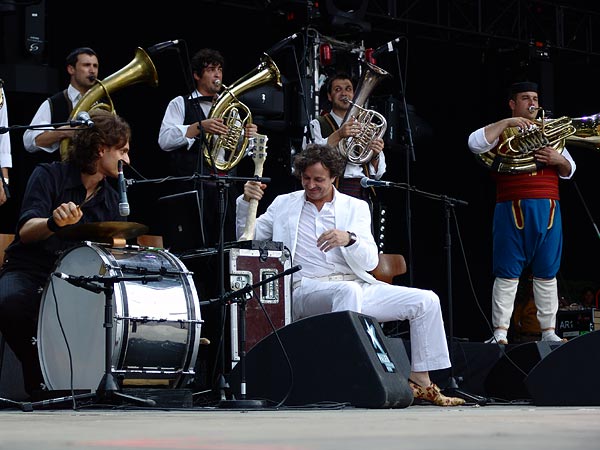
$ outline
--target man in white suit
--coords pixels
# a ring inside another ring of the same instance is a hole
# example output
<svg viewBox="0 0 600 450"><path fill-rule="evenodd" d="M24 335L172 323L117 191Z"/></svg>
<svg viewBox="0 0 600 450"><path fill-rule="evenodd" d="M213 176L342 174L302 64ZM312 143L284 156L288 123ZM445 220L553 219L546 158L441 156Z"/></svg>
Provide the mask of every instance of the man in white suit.
<svg viewBox="0 0 600 450"><path fill-rule="evenodd" d="M301 181L303 190L278 196L254 224L255 239L281 241L291 252L293 263L303 266L293 280L293 320L318 314L348 310L372 316L381 322L409 319L411 342L411 372L409 380L415 399L425 400L440 406L456 406L464 403L464 399L444 396L438 387L430 379L428 371L449 368L450 363L439 299L433 291L394 285L376 280L370 273L378 264L378 250L371 232L371 217L368 204L364 201L339 192L334 186L336 178L343 175L346 162L336 150L326 145L310 144L294 159L294 173ZM261 200L266 185L251 180L244 185L244 193L236 202L237 230L238 238L244 230L251 200Z"/></svg>

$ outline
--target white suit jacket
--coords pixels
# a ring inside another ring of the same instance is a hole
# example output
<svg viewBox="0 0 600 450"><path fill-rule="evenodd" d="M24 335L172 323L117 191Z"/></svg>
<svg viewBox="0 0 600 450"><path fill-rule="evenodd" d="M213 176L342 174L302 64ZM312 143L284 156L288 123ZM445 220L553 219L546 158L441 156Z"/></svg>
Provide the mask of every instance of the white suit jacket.
<svg viewBox="0 0 600 450"><path fill-rule="evenodd" d="M371 214L367 202L347 195L335 190L334 198L335 228L354 232L357 236L357 242L349 247L341 247L342 254L349 266L358 277L370 283L381 283L368 272L374 269L378 263L378 250L371 231ZM256 219L255 226L255 240L271 240L282 243L291 251L292 262L296 251L298 228L301 213L305 200L305 190L301 190L277 196L263 214ZM246 221L249 203L243 200L243 196L238 196L236 203L236 225L238 238L242 235Z"/></svg>

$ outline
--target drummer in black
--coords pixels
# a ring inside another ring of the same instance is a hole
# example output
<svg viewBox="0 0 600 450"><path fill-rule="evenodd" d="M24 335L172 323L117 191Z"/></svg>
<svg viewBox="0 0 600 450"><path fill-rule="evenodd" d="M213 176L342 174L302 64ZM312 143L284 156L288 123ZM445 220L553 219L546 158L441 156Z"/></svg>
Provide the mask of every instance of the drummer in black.
<svg viewBox="0 0 600 450"><path fill-rule="evenodd" d="M118 178L118 160L129 165L129 144L131 133L130 125L117 115L100 109L89 112L93 126L83 128L75 133L67 159L63 162L38 164L29 178L16 228L15 239L6 249L4 263L0 271L0 330L6 341L22 364L25 390L31 395L35 391L43 388L43 381L35 338L37 331L38 316L43 290L61 253L79 244L60 237L62 230L75 224L126 220L119 212L119 193L107 182L107 177Z"/></svg>

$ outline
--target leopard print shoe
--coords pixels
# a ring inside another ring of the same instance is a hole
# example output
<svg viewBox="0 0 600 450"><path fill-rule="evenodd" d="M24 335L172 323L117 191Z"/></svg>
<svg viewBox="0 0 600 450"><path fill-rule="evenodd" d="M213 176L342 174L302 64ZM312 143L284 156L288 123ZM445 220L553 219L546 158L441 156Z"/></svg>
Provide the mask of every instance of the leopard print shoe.
<svg viewBox="0 0 600 450"><path fill-rule="evenodd" d="M442 394L440 388L434 383L427 387L423 387L409 380L409 385L413 392L414 399L431 403L438 406L459 406L465 403L464 399L456 397L448 397Z"/></svg>

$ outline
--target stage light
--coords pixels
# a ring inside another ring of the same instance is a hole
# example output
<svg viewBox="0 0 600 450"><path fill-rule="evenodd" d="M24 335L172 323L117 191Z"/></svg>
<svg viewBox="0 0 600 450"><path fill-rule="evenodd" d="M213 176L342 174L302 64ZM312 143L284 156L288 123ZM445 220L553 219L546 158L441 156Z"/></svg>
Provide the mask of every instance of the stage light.
<svg viewBox="0 0 600 450"><path fill-rule="evenodd" d="M371 25L367 22L364 19L368 5L368 0L326 0L326 11L331 20L331 25L337 28L350 29L359 32L367 32L371 31Z"/></svg>
<svg viewBox="0 0 600 450"><path fill-rule="evenodd" d="M319 50L320 62L322 66L327 66L331 65L332 61L332 49L330 44L328 43L324 43L319 46Z"/></svg>

